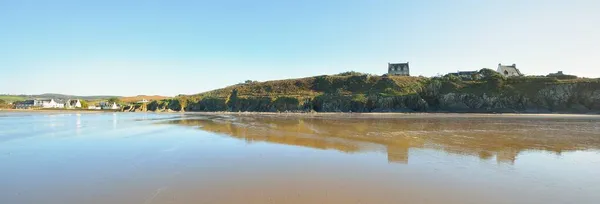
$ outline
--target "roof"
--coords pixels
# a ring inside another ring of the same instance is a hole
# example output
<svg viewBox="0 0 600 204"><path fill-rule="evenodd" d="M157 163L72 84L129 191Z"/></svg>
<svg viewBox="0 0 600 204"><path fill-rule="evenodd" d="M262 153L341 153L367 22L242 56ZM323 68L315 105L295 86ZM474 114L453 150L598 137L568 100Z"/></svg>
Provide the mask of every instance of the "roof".
<svg viewBox="0 0 600 204"><path fill-rule="evenodd" d="M500 68L503 68L507 70L510 70L515 72L519 75L523 75L520 71L520 70L514 67L510 66L503 66ZM500 69L497 71L500 72Z"/></svg>
<svg viewBox="0 0 600 204"><path fill-rule="evenodd" d="M409 66L408 62L406 63L388 63L389 67L399 67L408 68Z"/></svg>
<svg viewBox="0 0 600 204"><path fill-rule="evenodd" d="M33 105L34 104L34 100L26 100L24 101L16 103L18 104L29 105Z"/></svg>
<svg viewBox="0 0 600 204"><path fill-rule="evenodd" d="M498 71L499 73L501 68L506 69L511 70L515 72L517 72L518 75L523 75L519 69L517 69L517 65L515 64L510 65L506 65L498 64Z"/></svg>
<svg viewBox="0 0 600 204"><path fill-rule="evenodd" d="M509 68L516 68L516 64L508 65L497 64L500 66L498 67Z"/></svg>
<svg viewBox="0 0 600 204"><path fill-rule="evenodd" d="M69 105L76 105L79 100L68 100Z"/></svg>

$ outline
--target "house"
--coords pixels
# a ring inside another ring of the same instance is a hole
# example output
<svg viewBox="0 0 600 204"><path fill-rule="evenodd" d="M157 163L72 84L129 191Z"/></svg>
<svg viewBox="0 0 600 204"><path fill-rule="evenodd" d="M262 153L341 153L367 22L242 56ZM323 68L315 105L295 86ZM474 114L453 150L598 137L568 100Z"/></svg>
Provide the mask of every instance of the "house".
<svg viewBox="0 0 600 204"><path fill-rule="evenodd" d="M388 74L390 75L409 76L410 76L409 68L409 64L408 62L406 63L388 63Z"/></svg>
<svg viewBox="0 0 600 204"><path fill-rule="evenodd" d="M548 74L549 77L556 76L562 76L566 75L562 72L564 71L559 71L556 73L552 73Z"/></svg>
<svg viewBox="0 0 600 204"><path fill-rule="evenodd" d="M516 64L508 65L503 65L499 63L498 66L497 72L506 77L516 77L523 76L523 74L516 68Z"/></svg>
<svg viewBox="0 0 600 204"><path fill-rule="evenodd" d="M81 108L82 106L80 100L76 99L77 100L67 100L65 104L65 107L68 108Z"/></svg>
<svg viewBox="0 0 600 204"><path fill-rule="evenodd" d="M96 105L90 105L89 104L88 109L93 110L100 110L103 108L98 104L94 104Z"/></svg>
<svg viewBox="0 0 600 204"><path fill-rule="evenodd" d="M19 102L15 104L15 108L18 109L29 109L34 107L35 101L33 100L27 100L25 101Z"/></svg>
<svg viewBox="0 0 600 204"><path fill-rule="evenodd" d="M41 108L64 108L64 103L58 102L53 99L42 99L38 100L27 100L16 104L16 108L19 109Z"/></svg>
<svg viewBox="0 0 600 204"><path fill-rule="evenodd" d="M100 102L100 108L103 109L109 109L114 110L119 109L119 107L114 101L113 103L107 102Z"/></svg>
<svg viewBox="0 0 600 204"><path fill-rule="evenodd" d="M141 99L143 100L136 102L139 103L148 103L149 101L145 99Z"/></svg>
<svg viewBox="0 0 600 204"><path fill-rule="evenodd" d="M480 76L479 72L477 71L459 71L455 73L449 73L449 75L453 75L459 77L464 80L474 80L476 76Z"/></svg>
<svg viewBox="0 0 600 204"><path fill-rule="evenodd" d="M40 100L34 100L35 103L34 106L44 108L64 108L64 103L61 103L59 100L58 102L53 99L42 99Z"/></svg>

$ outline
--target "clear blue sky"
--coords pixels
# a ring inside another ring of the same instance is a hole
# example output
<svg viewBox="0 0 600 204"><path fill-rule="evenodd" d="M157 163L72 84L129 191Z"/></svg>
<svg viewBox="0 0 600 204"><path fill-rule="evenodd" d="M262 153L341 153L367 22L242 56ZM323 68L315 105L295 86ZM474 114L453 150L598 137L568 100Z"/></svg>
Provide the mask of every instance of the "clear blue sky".
<svg viewBox="0 0 600 204"><path fill-rule="evenodd" d="M0 0L0 93L20 94L59 93L85 95L126 95L149 94L169 95L197 93L241 82L248 79L260 81L337 73L351 70L376 74L386 73L388 62L411 62L411 74L428 76L460 70L476 70L484 67L495 68L499 62L507 64L515 63L525 74L544 74L561 70L567 73L590 77L600 77L600 1L596 0L468 0L426 0L404 1L355 0L189 1L123 1L119 0L83 1L79 0L61 1Z"/></svg>

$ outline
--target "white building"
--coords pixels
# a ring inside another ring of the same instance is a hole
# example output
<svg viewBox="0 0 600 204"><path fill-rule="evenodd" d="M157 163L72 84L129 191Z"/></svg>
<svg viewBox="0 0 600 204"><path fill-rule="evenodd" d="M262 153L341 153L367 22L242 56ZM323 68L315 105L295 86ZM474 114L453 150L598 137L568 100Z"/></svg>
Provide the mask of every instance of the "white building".
<svg viewBox="0 0 600 204"><path fill-rule="evenodd" d="M497 72L506 77L514 77L523 76L519 69L516 68L516 64L508 65L503 65L499 63L498 66Z"/></svg>
<svg viewBox="0 0 600 204"><path fill-rule="evenodd" d="M114 110L119 109L119 106L115 103L117 102L113 102L112 104L108 102L100 102L100 105L101 109L109 109Z"/></svg>
<svg viewBox="0 0 600 204"><path fill-rule="evenodd" d="M102 108L99 106L94 105L90 105L89 104L88 109L93 110L99 110Z"/></svg>
<svg viewBox="0 0 600 204"><path fill-rule="evenodd" d="M23 102L17 103L16 106L17 109L21 109L40 108L63 108L65 107L63 103L58 102L53 99L42 99L40 100L27 100Z"/></svg>
<svg viewBox="0 0 600 204"><path fill-rule="evenodd" d="M63 103L59 103L57 102L53 99L44 99L40 100L34 100L34 106L44 108L64 108L64 104Z"/></svg>
<svg viewBox="0 0 600 204"><path fill-rule="evenodd" d="M82 106L80 100L76 99L77 100L67 100L66 104L65 102L65 107L68 108L81 108Z"/></svg>

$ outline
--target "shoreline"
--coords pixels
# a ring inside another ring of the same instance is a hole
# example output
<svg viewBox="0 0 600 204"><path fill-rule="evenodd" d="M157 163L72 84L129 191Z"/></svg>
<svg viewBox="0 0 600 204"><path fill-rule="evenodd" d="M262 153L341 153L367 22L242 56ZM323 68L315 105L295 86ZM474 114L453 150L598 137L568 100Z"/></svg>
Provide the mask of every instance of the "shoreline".
<svg viewBox="0 0 600 204"><path fill-rule="evenodd" d="M196 111L182 112L177 111L173 112L157 112L153 111L139 112L125 112L114 110L100 110L78 109L59 109L55 110L51 109L39 109L35 110L27 109L0 109L0 113L4 112L25 113L101 113L141 113L164 114L204 115L219 115L242 116L277 116L281 117L290 116L315 117L340 118L396 118L400 116L407 118L417 117L420 118L425 118L429 117L433 118L448 117L541 117L581 117L600 118L600 114L590 113L586 114L564 113L479 113L457 112L414 112L410 113L394 112L376 112L358 113L354 112L350 113L346 112L194 112Z"/></svg>
<svg viewBox="0 0 600 204"><path fill-rule="evenodd" d="M600 114L574 114L552 113L440 113L431 112L403 113L380 113L376 112L364 113L347 113L341 112L337 113L327 112L305 113L286 113L264 112L184 112L180 114L193 115L211 115L215 116L219 115L240 116L246 116L250 117L255 116L284 117L290 116L291 117L324 118L400 118L449 118L454 117L458 118L473 117L509 117L550 118L554 117L559 118L561 117L600 118ZM174 113L180 113L179 111Z"/></svg>
<svg viewBox="0 0 600 204"><path fill-rule="evenodd" d="M35 112L44 113L113 113L120 112L122 111L114 110L100 110L80 109L0 109L0 113L5 112L9 112L20 113L18 112L27 113L31 113Z"/></svg>

